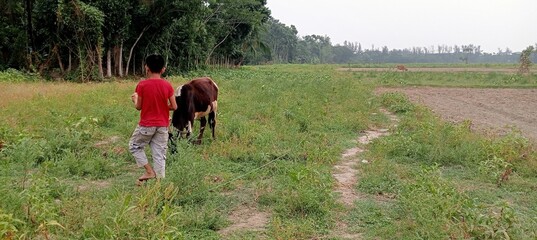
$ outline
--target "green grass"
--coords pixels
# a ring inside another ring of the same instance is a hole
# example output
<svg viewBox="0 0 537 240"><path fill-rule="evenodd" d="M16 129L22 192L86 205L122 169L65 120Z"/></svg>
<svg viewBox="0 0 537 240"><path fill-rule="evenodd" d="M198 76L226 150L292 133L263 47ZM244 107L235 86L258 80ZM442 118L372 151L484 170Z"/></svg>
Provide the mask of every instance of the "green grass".
<svg viewBox="0 0 537 240"><path fill-rule="evenodd" d="M179 144L179 153L168 157L166 179L159 183L152 182L141 188L134 186L135 179L141 174L127 150L127 143L138 119L138 113L131 105L129 98L136 82L118 82L72 85L71 91L65 91L60 84L46 83L25 83L24 88L48 89L47 91L31 90L24 99L10 101L0 109L0 138L4 145L1 151L0 160L3 199L0 204L3 235L26 239L41 238L86 238L109 239L156 238L219 239L217 231L229 225L228 216L233 209L247 203L270 213L270 222L265 233L256 233L273 238L310 238L327 233L333 225L333 213L336 206L332 189L331 166L356 134L371 124L370 112L374 110L374 97L369 87L336 72L330 67L303 66L299 67L269 66L193 73L191 77L205 75L213 77L220 87L220 99L216 142L206 137L202 146L193 146L183 142ZM187 80L179 77L170 79L176 86ZM17 88L19 83L4 83L5 88ZM62 94L54 94L61 89Z"/></svg>
<svg viewBox="0 0 537 240"><path fill-rule="evenodd" d="M407 67L418 68L490 68L494 69L501 68L506 69L504 68L517 69L519 66L519 64L501 63L486 63L476 64L454 63L449 64L439 63L407 63L403 64L397 63L391 63L365 64L367 63L359 64L354 63L352 64L344 64L346 65L341 64L340 67L355 68L393 68L398 65L403 65Z"/></svg>
<svg viewBox="0 0 537 240"><path fill-rule="evenodd" d="M395 93L381 95L381 101L387 108L399 113L400 123L390 136L383 137L373 142L367 155L373 163L361 166L361 177L356 190L369 195L363 200L357 201L349 217L349 225L356 226L370 238L421 239L469 238L484 239L532 239L536 237L537 221L535 217L537 203L535 189L537 155L528 141L515 132L503 137L489 137L481 136L470 131L466 123L456 124L444 122L423 107L407 107L412 105L403 95ZM498 180L508 167L514 170L509 180L498 184ZM390 196L387 202L378 200L378 196Z"/></svg>
<svg viewBox="0 0 537 240"><path fill-rule="evenodd" d="M537 87L537 74L533 73L528 75L521 75L510 73L502 73L492 72L488 73L470 72L392 72L351 72L343 71L354 76L354 79L361 81L365 83L391 87L420 86L453 87L479 87L500 88L504 87L515 88L533 88Z"/></svg>
<svg viewBox="0 0 537 240"><path fill-rule="evenodd" d="M168 156L166 178L160 182L150 182L142 187L134 186L135 180L141 173L127 149L128 140L138 120L138 112L133 108L129 97L136 84L133 80L85 84L59 83L26 80L1 82L0 94L5 98L0 105L0 140L3 146L0 150L0 237L17 239L220 239L218 232L231 224L227 217L238 207L248 205L270 214L265 231L248 231L227 236L232 239L311 239L331 236L342 213L351 233L361 233L367 239L442 239L451 238L502 239L507 235L512 239L533 239L537 237L536 200L537 155L528 141L515 132L502 138L487 137L471 132L467 125L446 123L423 107L413 105L401 94L373 95L373 87L414 85L491 87L535 87L535 75L522 76L502 74L454 73L390 73L374 72L352 73L335 70L336 66L316 65L275 65L192 73L188 76L170 78L175 87L190 78L207 75L212 77L220 87L217 139L213 142L208 133L200 147L180 141L178 154ZM399 115L400 122L390 135L373 141L364 156L371 163L359 165L360 174L356 189L362 196L348 213L337 202L331 170L344 150L353 146L359 132L374 127L388 127L388 119L377 112L381 106ZM514 169L510 179L498 186L497 180L507 167Z"/></svg>

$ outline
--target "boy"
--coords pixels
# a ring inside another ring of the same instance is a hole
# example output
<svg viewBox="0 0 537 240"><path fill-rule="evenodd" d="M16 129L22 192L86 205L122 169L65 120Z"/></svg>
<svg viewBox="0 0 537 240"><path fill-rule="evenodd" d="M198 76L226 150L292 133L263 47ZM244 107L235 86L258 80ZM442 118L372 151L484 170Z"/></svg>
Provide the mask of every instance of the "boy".
<svg viewBox="0 0 537 240"><path fill-rule="evenodd" d="M167 81L161 78L161 74L165 71L165 63L164 58L160 55L149 55L145 60L146 79L141 81L137 84L136 89L131 98L136 109L141 111L140 116L140 120L129 142L129 149L136 161L138 166L145 168L145 173L138 178L137 185L140 185L144 181L154 178L165 178L165 165L168 136L169 116L169 111L178 109L174 94L174 90L171 84ZM153 163L153 168L149 163L146 155L144 149L148 143L151 148Z"/></svg>

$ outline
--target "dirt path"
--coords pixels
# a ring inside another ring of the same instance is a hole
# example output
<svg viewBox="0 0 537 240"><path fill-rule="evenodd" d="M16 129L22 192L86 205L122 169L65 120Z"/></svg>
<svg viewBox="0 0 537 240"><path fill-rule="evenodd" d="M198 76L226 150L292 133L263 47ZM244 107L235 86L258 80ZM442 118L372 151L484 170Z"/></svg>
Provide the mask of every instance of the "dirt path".
<svg viewBox="0 0 537 240"><path fill-rule="evenodd" d="M368 130L361 134L357 140L358 146L353 148L348 149L341 155L341 160L334 168L332 175L337 180L337 185L334 191L340 194L338 201L345 206L346 210L352 209L354 201L362 197L360 193L355 190L355 186L359 180L358 170L354 167L358 164L369 164L368 160L364 159L360 159L360 153L365 152L365 146L375 139L389 134L389 129L371 129L373 130ZM346 221L344 220L346 216L345 213L340 213L336 224L335 231L332 233L333 237L348 239L361 239L362 237L360 233L350 233ZM397 122L398 120L396 116L382 109L381 112L387 115L391 120L393 126L397 126Z"/></svg>
<svg viewBox="0 0 537 240"><path fill-rule="evenodd" d="M270 218L270 214L265 212L260 211L255 207L250 206L246 205L241 205L234 209L228 217L228 220L233 223L229 226L219 231L220 236L225 239L232 238L233 234L235 234L247 231L252 232L263 232Z"/></svg>
<svg viewBox="0 0 537 240"><path fill-rule="evenodd" d="M449 121L459 122L466 120L471 120L474 128L482 130L491 130L494 132L502 134L508 131L513 127L521 130L522 134L535 142L537 139L537 89L486 89L464 88L443 88L421 87L414 87L412 88L385 88L377 89L378 93L395 91L405 93L413 102L427 106L434 112Z"/></svg>

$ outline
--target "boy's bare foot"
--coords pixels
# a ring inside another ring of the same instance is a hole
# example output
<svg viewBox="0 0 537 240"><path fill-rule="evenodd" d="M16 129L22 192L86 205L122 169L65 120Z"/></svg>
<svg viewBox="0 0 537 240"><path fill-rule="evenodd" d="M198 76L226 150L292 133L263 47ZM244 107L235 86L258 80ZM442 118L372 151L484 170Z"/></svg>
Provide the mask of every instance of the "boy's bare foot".
<svg viewBox="0 0 537 240"><path fill-rule="evenodd" d="M156 178L157 177L153 174L154 175L147 175L145 174L143 175L139 178L136 180L136 184L137 186L141 186L144 182L150 179Z"/></svg>
<svg viewBox="0 0 537 240"><path fill-rule="evenodd" d="M149 174L148 173L144 173L141 177L138 178L138 181L146 181L150 179L152 179L156 177L155 173Z"/></svg>
<svg viewBox="0 0 537 240"><path fill-rule="evenodd" d="M143 181L137 180L136 180L136 186L140 187L141 185L142 187Z"/></svg>
<svg viewBox="0 0 537 240"><path fill-rule="evenodd" d="M146 163L143 167L145 168L145 173L137 179L136 185L141 186L141 184L145 181L149 180L150 179L156 178L156 174L152 168L151 165L147 164Z"/></svg>

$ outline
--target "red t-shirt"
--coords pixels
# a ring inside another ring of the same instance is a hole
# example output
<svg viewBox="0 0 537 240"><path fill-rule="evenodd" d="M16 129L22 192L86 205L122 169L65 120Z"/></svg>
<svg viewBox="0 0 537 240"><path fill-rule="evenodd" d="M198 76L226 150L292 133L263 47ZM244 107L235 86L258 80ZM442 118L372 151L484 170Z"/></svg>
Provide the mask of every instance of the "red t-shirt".
<svg viewBox="0 0 537 240"><path fill-rule="evenodd" d="M147 79L139 82L135 90L142 101L139 125L147 127L167 127L169 124L169 114L168 99L175 94L172 85L167 81L163 79Z"/></svg>

